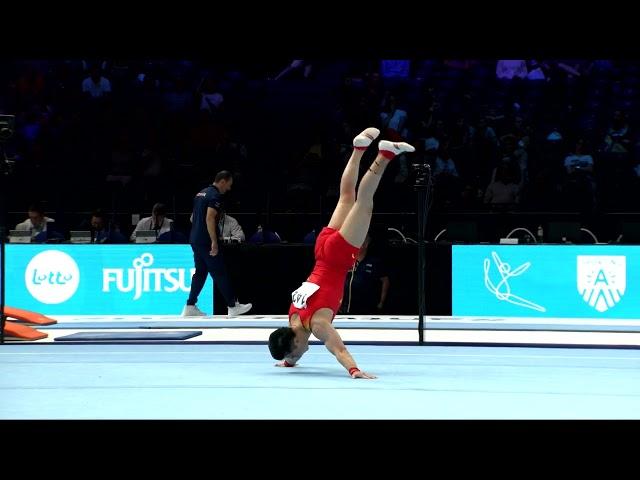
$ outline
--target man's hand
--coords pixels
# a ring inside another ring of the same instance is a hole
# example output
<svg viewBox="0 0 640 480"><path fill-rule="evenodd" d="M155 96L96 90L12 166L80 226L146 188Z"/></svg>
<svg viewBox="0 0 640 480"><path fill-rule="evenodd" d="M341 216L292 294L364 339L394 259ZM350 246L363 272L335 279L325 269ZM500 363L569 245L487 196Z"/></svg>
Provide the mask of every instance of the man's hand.
<svg viewBox="0 0 640 480"><path fill-rule="evenodd" d="M370 379L374 379L378 378L374 375L369 374L358 369L358 370L353 371L352 375L350 376L355 379L357 378Z"/></svg>
<svg viewBox="0 0 640 480"><path fill-rule="evenodd" d="M290 364L284 360L281 362L279 362L274 365L277 367L293 367L296 365L294 364Z"/></svg>
<svg viewBox="0 0 640 480"><path fill-rule="evenodd" d="M218 253L218 246L217 241L213 241L211 244L211 248L210 255L212 256L216 256Z"/></svg>
<svg viewBox="0 0 640 480"><path fill-rule="evenodd" d="M349 374L352 378L357 379L355 378L373 379L378 378L375 376L362 371L358 368L354 366L349 369Z"/></svg>

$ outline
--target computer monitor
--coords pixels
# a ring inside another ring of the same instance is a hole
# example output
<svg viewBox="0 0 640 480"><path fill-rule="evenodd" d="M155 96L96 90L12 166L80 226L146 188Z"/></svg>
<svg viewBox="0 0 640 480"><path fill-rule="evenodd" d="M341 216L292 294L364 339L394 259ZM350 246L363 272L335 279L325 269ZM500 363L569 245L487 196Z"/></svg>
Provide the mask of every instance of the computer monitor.
<svg viewBox="0 0 640 480"><path fill-rule="evenodd" d="M157 240L157 230L141 230L136 232L135 243L155 243Z"/></svg>
<svg viewBox="0 0 640 480"><path fill-rule="evenodd" d="M561 221L547 223L547 228L544 233L544 241L548 243L579 243L581 236L581 222Z"/></svg>
<svg viewBox="0 0 640 480"><path fill-rule="evenodd" d="M32 238L31 236L31 232L27 230L10 230L9 235L9 243L31 243Z"/></svg>
<svg viewBox="0 0 640 480"><path fill-rule="evenodd" d="M453 243L461 242L473 244L474 243L478 243L478 227L477 222L469 221L463 221L461 222L450 222L447 224L445 236L446 240Z"/></svg>
<svg viewBox="0 0 640 480"><path fill-rule="evenodd" d="M70 242L76 244L91 243L91 231L70 231Z"/></svg>
<svg viewBox="0 0 640 480"><path fill-rule="evenodd" d="M620 243L627 244L640 244L640 222L622 222L620 233L622 236L619 241Z"/></svg>

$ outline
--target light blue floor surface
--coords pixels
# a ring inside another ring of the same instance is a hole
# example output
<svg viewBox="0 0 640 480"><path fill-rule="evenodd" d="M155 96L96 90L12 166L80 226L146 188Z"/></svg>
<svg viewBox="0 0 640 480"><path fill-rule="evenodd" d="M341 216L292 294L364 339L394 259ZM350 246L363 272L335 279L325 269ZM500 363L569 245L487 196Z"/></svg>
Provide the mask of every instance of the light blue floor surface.
<svg viewBox="0 0 640 480"><path fill-rule="evenodd" d="M586 349L485 347L385 346L350 345L349 349L361 368L380 377L376 380L353 380L322 345L313 345L296 368L276 368L265 345L216 345L204 344L126 345L13 344L0 346L0 419L640 419L640 349Z"/></svg>

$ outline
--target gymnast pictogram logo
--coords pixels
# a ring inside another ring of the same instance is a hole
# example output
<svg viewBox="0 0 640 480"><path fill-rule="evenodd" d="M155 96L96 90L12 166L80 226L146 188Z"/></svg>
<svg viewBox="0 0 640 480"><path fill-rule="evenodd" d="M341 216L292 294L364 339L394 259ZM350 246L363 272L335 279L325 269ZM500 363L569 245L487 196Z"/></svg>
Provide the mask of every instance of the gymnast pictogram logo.
<svg viewBox="0 0 640 480"><path fill-rule="evenodd" d="M501 278L496 285L491 279L489 273L491 262L488 258L484 259L484 282L487 289L496 296L497 299L503 301L519 306L542 312L546 312L546 308L526 299L516 295L511 292L511 287L508 282L510 278L516 277L521 275L531 266L531 262L527 262L512 270L509 264L501 260L497 253L494 250L491 254Z"/></svg>
<svg viewBox="0 0 640 480"><path fill-rule="evenodd" d="M30 294L41 303L50 304L60 304L71 298L77 291L80 279L80 274L78 266L74 259L66 253L59 250L46 250L34 256L28 264L25 270L25 284Z"/></svg>
<svg viewBox="0 0 640 480"><path fill-rule="evenodd" d="M578 255L577 260L577 288L584 301L591 307L602 313L616 305L620 301L626 290L626 256L588 256Z"/></svg>

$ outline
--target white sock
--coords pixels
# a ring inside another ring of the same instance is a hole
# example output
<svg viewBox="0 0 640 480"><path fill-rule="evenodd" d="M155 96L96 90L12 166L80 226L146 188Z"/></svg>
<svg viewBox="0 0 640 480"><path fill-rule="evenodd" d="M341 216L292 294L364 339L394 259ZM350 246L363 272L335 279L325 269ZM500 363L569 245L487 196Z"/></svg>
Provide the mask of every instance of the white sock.
<svg viewBox="0 0 640 480"><path fill-rule="evenodd" d="M353 145L356 149L361 150L365 149L378 137L380 133L379 129L373 127L369 127L362 132L357 136L353 139Z"/></svg>
<svg viewBox="0 0 640 480"><path fill-rule="evenodd" d="M387 140L383 140L379 142L379 151L385 158L390 159L403 152L414 152L415 148L411 145L405 142L391 142Z"/></svg>

